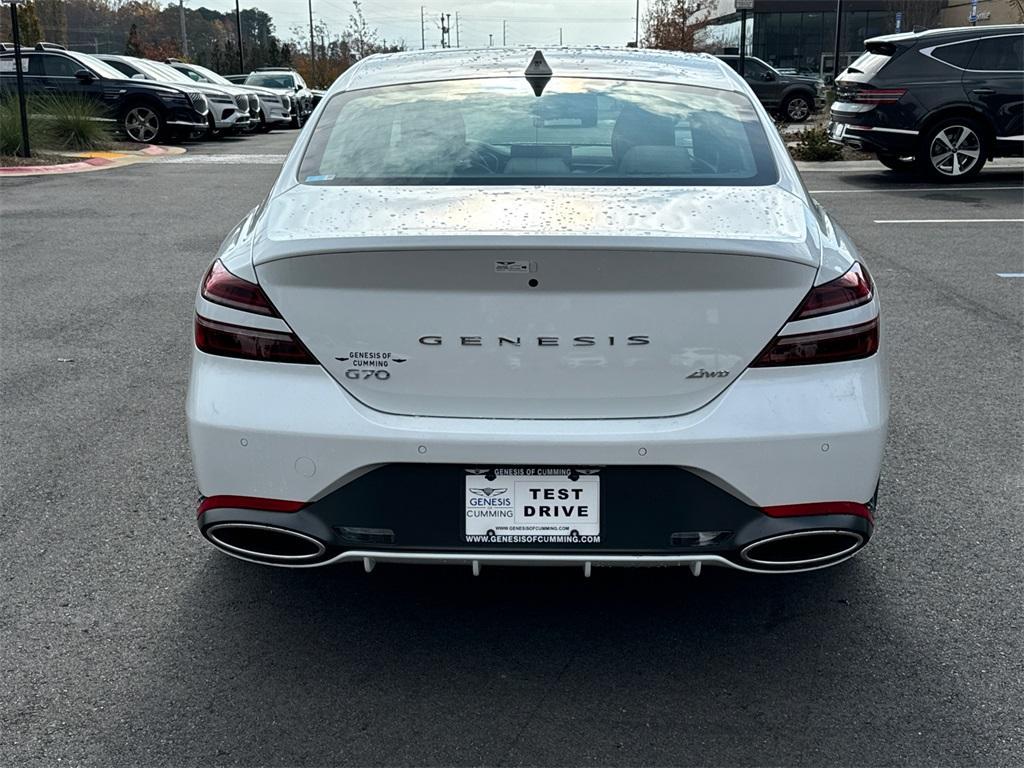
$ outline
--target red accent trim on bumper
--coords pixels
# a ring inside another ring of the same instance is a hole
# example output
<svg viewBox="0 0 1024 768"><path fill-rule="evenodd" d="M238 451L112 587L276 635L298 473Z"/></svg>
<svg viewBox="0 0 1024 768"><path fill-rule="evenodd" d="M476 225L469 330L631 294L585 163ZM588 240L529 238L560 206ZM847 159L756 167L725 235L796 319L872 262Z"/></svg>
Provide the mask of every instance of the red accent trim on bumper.
<svg viewBox="0 0 1024 768"><path fill-rule="evenodd" d="M300 502L254 497L230 495L218 495L203 498L198 505L197 516L201 515L207 510L219 508L236 508L265 511L290 513L299 511L308 504L304 502Z"/></svg>
<svg viewBox="0 0 1024 768"><path fill-rule="evenodd" d="M871 510L866 504L851 502L817 502L813 503L772 506L762 508L762 512L771 517L789 517L836 514L847 514L864 518L873 524L874 520Z"/></svg>

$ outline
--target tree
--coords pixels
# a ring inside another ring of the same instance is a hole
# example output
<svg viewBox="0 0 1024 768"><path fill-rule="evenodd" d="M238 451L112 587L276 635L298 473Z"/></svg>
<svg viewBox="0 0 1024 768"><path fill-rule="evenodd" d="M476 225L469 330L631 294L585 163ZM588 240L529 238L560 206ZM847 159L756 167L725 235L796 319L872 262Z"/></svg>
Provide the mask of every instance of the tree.
<svg viewBox="0 0 1024 768"><path fill-rule="evenodd" d="M67 24L65 4L64 0L35 0L36 9L42 31L43 39L67 46Z"/></svg>
<svg viewBox="0 0 1024 768"><path fill-rule="evenodd" d="M699 33L709 25L714 10L717 6L716 0L653 0L644 18L644 47L659 49L683 51L694 51L702 49L699 39Z"/></svg>
<svg viewBox="0 0 1024 768"><path fill-rule="evenodd" d="M30 2L19 7L18 14L20 41L23 46L33 46L38 42L43 40L41 29L34 2ZM8 11L5 7L4 11Z"/></svg>
<svg viewBox="0 0 1024 768"><path fill-rule="evenodd" d="M124 50L124 55L136 57L142 57L143 55L141 40L138 32L137 25L133 23L130 28Z"/></svg>
<svg viewBox="0 0 1024 768"><path fill-rule="evenodd" d="M369 27L362 12L360 0L352 0L353 11L350 15L348 28L345 35L350 47L356 50L360 59L379 49L377 42L377 30Z"/></svg>

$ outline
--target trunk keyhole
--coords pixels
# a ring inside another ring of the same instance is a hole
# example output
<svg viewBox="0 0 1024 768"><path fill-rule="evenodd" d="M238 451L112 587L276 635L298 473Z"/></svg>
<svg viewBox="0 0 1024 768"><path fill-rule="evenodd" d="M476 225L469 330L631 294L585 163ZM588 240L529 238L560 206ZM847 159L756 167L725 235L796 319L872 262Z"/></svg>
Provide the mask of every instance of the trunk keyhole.
<svg viewBox="0 0 1024 768"><path fill-rule="evenodd" d="M529 287L536 287L539 285L539 281L535 278L531 278L528 282Z"/></svg>

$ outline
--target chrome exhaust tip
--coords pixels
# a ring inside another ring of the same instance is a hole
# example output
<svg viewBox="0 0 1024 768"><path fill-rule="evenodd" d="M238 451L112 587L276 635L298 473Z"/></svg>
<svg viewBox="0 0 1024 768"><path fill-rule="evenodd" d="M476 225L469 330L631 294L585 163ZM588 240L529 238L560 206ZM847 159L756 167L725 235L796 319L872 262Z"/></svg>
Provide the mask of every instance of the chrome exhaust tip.
<svg viewBox="0 0 1024 768"><path fill-rule="evenodd" d="M218 548L230 555L267 562L284 564L309 562L320 558L326 551L325 545L317 539L305 534L283 528L249 523L229 523L214 524L204 530L205 537Z"/></svg>
<svg viewBox="0 0 1024 768"><path fill-rule="evenodd" d="M754 565L781 568L803 569L835 564L852 556L864 545L866 539L861 534L851 531L834 529L791 532L765 538L748 545L740 551L742 559Z"/></svg>

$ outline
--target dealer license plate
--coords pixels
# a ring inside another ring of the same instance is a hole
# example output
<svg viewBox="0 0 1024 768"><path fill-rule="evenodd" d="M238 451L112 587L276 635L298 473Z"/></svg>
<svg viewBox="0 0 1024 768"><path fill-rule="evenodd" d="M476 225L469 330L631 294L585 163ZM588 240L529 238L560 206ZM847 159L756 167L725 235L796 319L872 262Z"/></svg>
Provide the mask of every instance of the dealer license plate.
<svg viewBox="0 0 1024 768"><path fill-rule="evenodd" d="M830 134L831 138L838 140L843 138L846 130L847 124L843 123L833 123L830 130Z"/></svg>
<svg viewBox="0 0 1024 768"><path fill-rule="evenodd" d="M549 468L507 468L494 470L490 480L486 471L468 469L465 478L465 538L468 543L524 544L537 543L600 543L600 478L596 471Z"/></svg>

